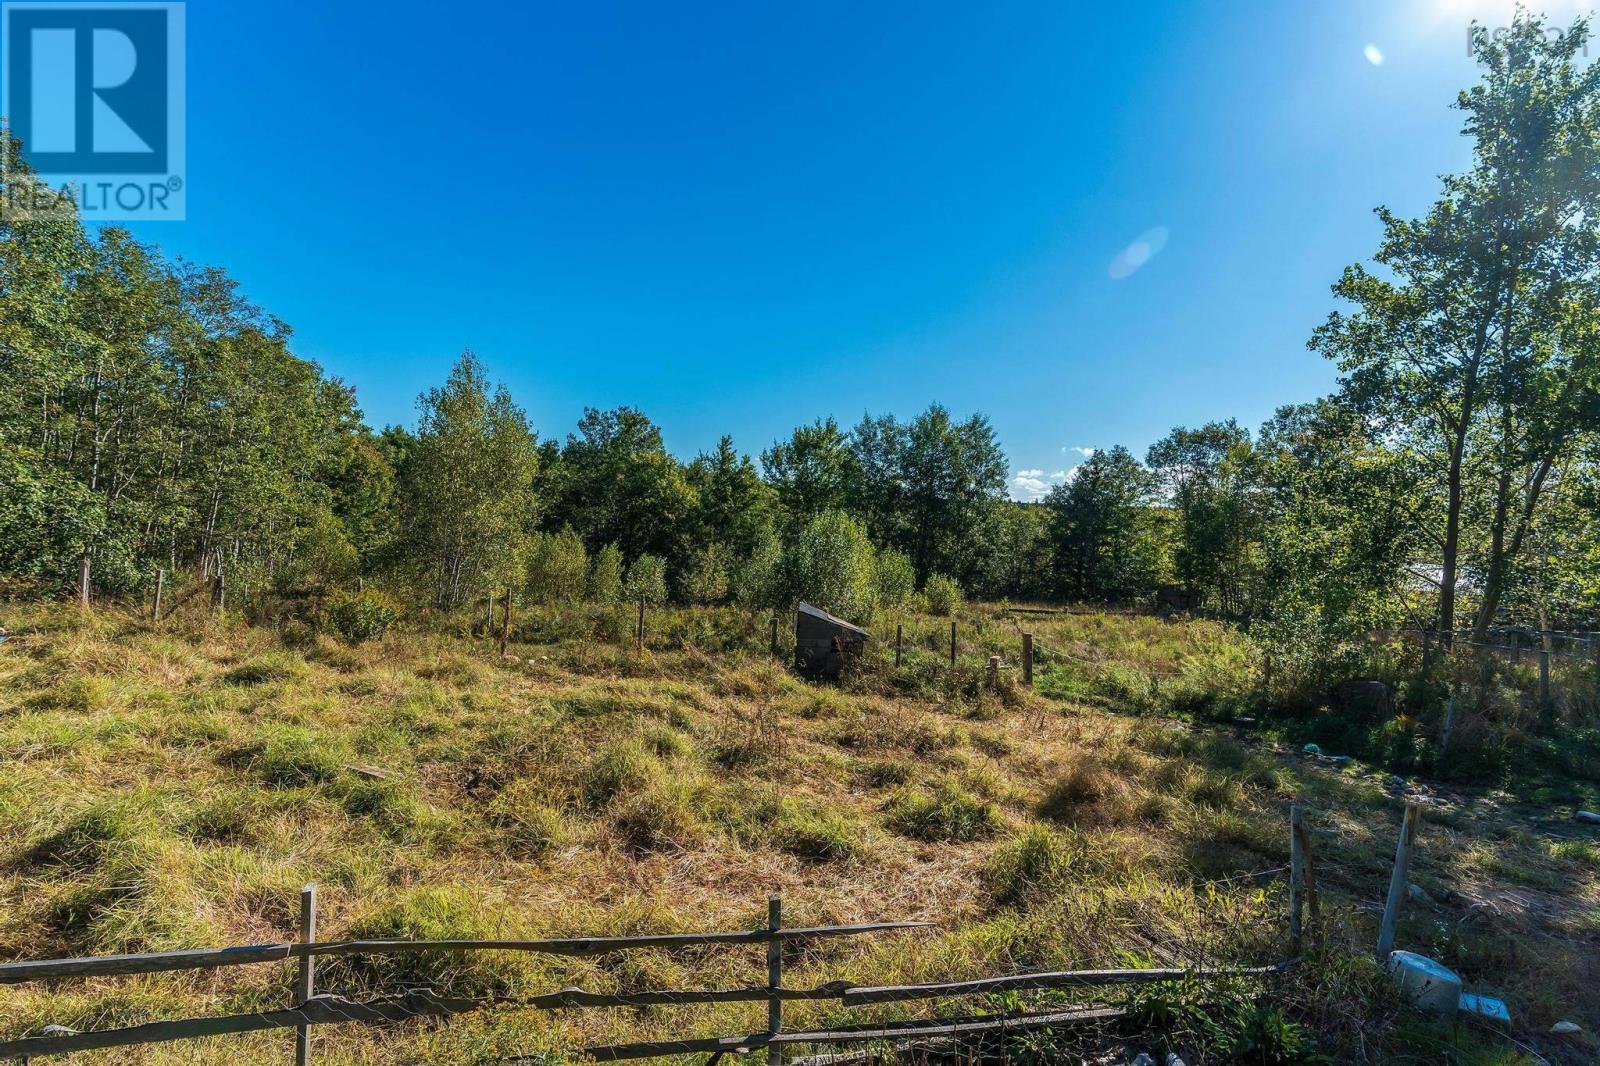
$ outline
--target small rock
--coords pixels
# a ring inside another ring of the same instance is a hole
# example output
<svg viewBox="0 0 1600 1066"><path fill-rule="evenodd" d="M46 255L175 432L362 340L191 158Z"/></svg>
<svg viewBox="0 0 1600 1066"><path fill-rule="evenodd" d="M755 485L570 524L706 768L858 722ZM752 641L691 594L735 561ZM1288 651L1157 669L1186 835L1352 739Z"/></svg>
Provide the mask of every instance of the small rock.
<svg viewBox="0 0 1600 1066"><path fill-rule="evenodd" d="M1175 1053L1169 1052L1166 1059L1166 1066L1186 1066L1183 1060Z"/></svg>
<svg viewBox="0 0 1600 1066"><path fill-rule="evenodd" d="M1582 1032L1582 1027L1576 1023L1568 1020L1557 1021L1551 1028L1550 1033L1557 1035L1575 1035Z"/></svg>
<svg viewBox="0 0 1600 1066"><path fill-rule="evenodd" d="M1409 898L1415 902L1424 903L1431 903L1431 897L1421 886L1414 883L1408 883L1406 891Z"/></svg>
<svg viewBox="0 0 1600 1066"><path fill-rule="evenodd" d="M1303 752L1307 754L1318 755L1322 755L1322 750L1319 745L1312 743L1308 743L1302 748Z"/></svg>
<svg viewBox="0 0 1600 1066"><path fill-rule="evenodd" d="M1590 824L1600 824L1600 814L1592 811L1579 809L1574 816L1574 820L1580 822Z"/></svg>
<svg viewBox="0 0 1600 1066"><path fill-rule="evenodd" d="M1130 1066L1155 1066L1154 1060L1146 1053L1141 1052L1137 1057L1131 1061Z"/></svg>

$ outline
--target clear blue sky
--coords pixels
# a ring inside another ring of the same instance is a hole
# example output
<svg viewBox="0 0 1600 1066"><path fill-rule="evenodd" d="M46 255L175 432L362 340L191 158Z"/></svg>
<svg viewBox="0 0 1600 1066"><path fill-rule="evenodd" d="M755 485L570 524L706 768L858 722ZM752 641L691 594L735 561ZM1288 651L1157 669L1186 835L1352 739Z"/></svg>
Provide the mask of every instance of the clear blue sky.
<svg viewBox="0 0 1600 1066"><path fill-rule="evenodd" d="M1277 406L1325 393L1334 374L1304 343L1333 305L1328 285L1377 245L1376 204L1418 213L1467 157L1452 99L1475 75L1466 47L1468 21L1507 22L1511 5L1496 0L1252 3L763 3L691 4L190 1L188 8L188 221L136 227L171 253L226 267L252 297L295 328L297 350L353 384L370 423L411 422L417 392L440 381L461 348L474 348L529 412L541 435L565 437L585 406L640 405L663 426L669 448L686 459L727 432L754 453L797 424L829 413L850 425L865 411L912 415L932 401L991 416L1015 471L1065 471L1085 448L1125 443L1139 452L1175 424L1235 416L1254 427ZM1153 253L1142 264L1124 251L1143 235ZM1570 19L1573 0L1555 0L1550 13Z"/></svg>

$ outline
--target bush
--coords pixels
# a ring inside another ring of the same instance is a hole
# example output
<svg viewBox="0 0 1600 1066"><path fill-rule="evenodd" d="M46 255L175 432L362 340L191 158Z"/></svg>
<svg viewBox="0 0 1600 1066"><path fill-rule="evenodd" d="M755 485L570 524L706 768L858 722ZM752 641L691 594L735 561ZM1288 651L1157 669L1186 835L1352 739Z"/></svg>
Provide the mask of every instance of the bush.
<svg viewBox="0 0 1600 1066"><path fill-rule="evenodd" d="M732 563L732 554L726 546L714 542L695 554L690 561L687 573L683 577L683 596L686 601L693 604L719 604L727 598L729 589L729 573Z"/></svg>
<svg viewBox="0 0 1600 1066"><path fill-rule="evenodd" d="M875 589L877 604L883 610L900 611L910 606L915 596L915 572L909 557L899 551L885 550L878 554L876 562Z"/></svg>
<svg viewBox="0 0 1600 1066"><path fill-rule="evenodd" d="M630 602L637 602L642 598L649 604L660 604L666 601L666 570L664 562L659 556L645 554L636 559L628 570L624 588L625 597Z"/></svg>
<svg viewBox="0 0 1600 1066"><path fill-rule="evenodd" d="M371 640L381 640L399 617L399 608L392 598L380 591L368 589L357 592L340 591L331 596L325 608L327 625L346 639L355 643Z"/></svg>
<svg viewBox="0 0 1600 1066"><path fill-rule="evenodd" d="M863 527L853 518L841 512L831 511L817 516L802 530L785 556L784 571L790 597L805 601L848 620L862 622L870 619L874 604L874 551Z"/></svg>
<svg viewBox="0 0 1600 1066"><path fill-rule="evenodd" d="M615 543L607 545L595 556L588 576L587 597L590 602L610 606L618 601L622 591L623 569L621 553Z"/></svg>
<svg viewBox="0 0 1600 1066"><path fill-rule="evenodd" d="M917 790L900 793L891 803L889 809L890 825L902 834L924 841L968 842L993 835L1000 827L999 817L994 805L969 793L952 782L942 782L930 791Z"/></svg>
<svg viewBox="0 0 1600 1066"><path fill-rule="evenodd" d="M529 554L527 586L533 603L545 604L568 604L578 602L584 596L589 569L587 553L581 537L569 530L554 534L543 533L535 535Z"/></svg>
<svg viewBox="0 0 1600 1066"><path fill-rule="evenodd" d="M760 540L747 558L737 563L730 576L731 591L736 601L744 607L782 606L786 599L782 576L783 558L781 544L769 533Z"/></svg>
<svg viewBox="0 0 1600 1066"><path fill-rule="evenodd" d="M923 597L925 610L931 614L943 616L953 615L962 607L963 595L959 584L953 579L941 574L934 574L929 576L924 586Z"/></svg>

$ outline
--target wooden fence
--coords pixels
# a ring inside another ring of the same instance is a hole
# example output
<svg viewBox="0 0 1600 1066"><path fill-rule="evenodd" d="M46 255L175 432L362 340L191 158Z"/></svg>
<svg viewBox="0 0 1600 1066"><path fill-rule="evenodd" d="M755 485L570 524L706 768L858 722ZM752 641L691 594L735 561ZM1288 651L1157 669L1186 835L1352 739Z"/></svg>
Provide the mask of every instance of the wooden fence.
<svg viewBox="0 0 1600 1066"><path fill-rule="evenodd" d="M1030 973L932 984L865 986L839 981L802 989L783 986L783 944L927 928L925 921L785 928L780 898L771 897L766 926L744 931L531 940L363 940L322 942L315 939L315 886L305 887L300 940L292 942L0 964L0 984L189 971L288 961L296 963L295 1003L287 1008L242 1014L157 1021L119 1028L78 1032L51 1025L39 1034L0 1040L0 1059L36 1057L278 1029L296 1030L294 1060L302 1065L311 1059L311 1027L335 1023L387 1024L423 1018L439 1018L498 1007L550 1010L748 1002L768 1005L767 1025L762 1031L716 1037L663 1039L583 1048L583 1053L596 1061L616 1061L672 1054L741 1052L765 1048L768 1062L780 1066L790 1045L872 1043L975 1036L1103 1021L1123 1016L1121 1008L1098 1006L1040 1012L844 1025L830 1029L787 1031L783 1028L784 1003L828 1000L846 1006L945 999L995 993L1138 985L1211 978L1267 977L1284 971L1292 962L1260 967L1080 970ZM461 997L414 989L365 1001L314 991L314 961L322 957L449 951L508 951L579 957L629 950L765 944L768 979L764 985L731 988L600 993L572 987L527 997Z"/></svg>

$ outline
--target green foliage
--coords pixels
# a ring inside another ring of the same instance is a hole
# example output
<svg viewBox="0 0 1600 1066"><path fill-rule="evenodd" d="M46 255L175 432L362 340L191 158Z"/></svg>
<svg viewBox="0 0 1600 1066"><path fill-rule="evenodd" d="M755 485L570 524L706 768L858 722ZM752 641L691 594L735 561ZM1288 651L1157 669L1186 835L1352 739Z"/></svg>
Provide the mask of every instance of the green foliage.
<svg viewBox="0 0 1600 1066"><path fill-rule="evenodd" d="M1055 891L1066 883L1074 862L1074 854L1061 837L1043 825L1032 824L1020 834L997 848L991 861L989 875L990 888L997 900L1003 903L1015 903Z"/></svg>
<svg viewBox="0 0 1600 1066"><path fill-rule="evenodd" d="M534 602L546 604L571 604L583 600L590 575L588 555L581 537L570 531L564 530L556 534L543 533L533 536L528 550L527 587Z"/></svg>
<svg viewBox="0 0 1600 1066"><path fill-rule="evenodd" d="M877 555L875 577L875 592L877 605L883 610L902 611L910 607L914 600L916 575L910 558L901 552L886 548Z"/></svg>
<svg viewBox="0 0 1600 1066"><path fill-rule="evenodd" d="M1053 489L1046 503L1052 511L1057 590L1063 595L1078 599L1126 602L1140 599L1153 591L1163 569L1164 537L1152 510L1154 479L1124 447L1096 450L1069 482Z"/></svg>
<svg viewBox="0 0 1600 1066"><path fill-rule="evenodd" d="M621 553L615 543L608 543L594 556L586 587L586 597L590 602L605 605L616 603L622 595L623 579L623 563Z"/></svg>
<svg viewBox="0 0 1600 1066"><path fill-rule="evenodd" d="M990 836L1000 829L999 815L993 804L972 794L950 780L938 782L932 789L914 789L901 792L891 802L888 809L890 826L907 836L926 841L966 842Z"/></svg>
<svg viewBox="0 0 1600 1066"><path fill-rule="evenodd" d="M962 592L958 583L953 579L941 574L934 574L929 577L922 592L924 609L930 614L941 616L951 616L960 610L963 600Z"/></svg>
<svg viewBox="0 0 1600 1066"><path fill-rule="evenodd" d="M782 563L789 599L805 601L848 620L865 621L871 618L874 606L874 552L863 527L855 520L842 512L828 511L816 516L797 534Z"/></svg>
<svg viewBox="0 0 1600 1066"><path fill-rule="evenodd" d="M637 602L641 599L650 604L663 604L667 598L666 564L660 557L647 554L636 559L628 569L623 591L625 599L630 602Z"/></svg>
<svg viewBox="0 0 1600 1066"><path fill-rule="evenodd" d="M479 589L521 584L527 533L536 512L532 489L539 464L536 440L525 415L502 386L490 391L486 368L470 351L462 354L444 387L430 390L419 401L419 428L404 469L407 510L406 542L414 560L423 567L437 605L453 609Z"/></svg>
<svg viewBox="0 0 1600 1066"><path fill-rule="evenodd" d="M381 640L398 619L400 614L399 607L391 597L376 589L367 589L355 592L342 590L333 594L328 600L324 609L328 625L347 640L354 642Z"/></svg>
<svg viewBox="0 0 1600 1066"><path fill-rule="evenodd" d="M726 600L729 592L729 576L732 565L732 554L729 548L719 543L712 543L693 555L683 576L683 600L695 604L717 604Z"/></svg>

